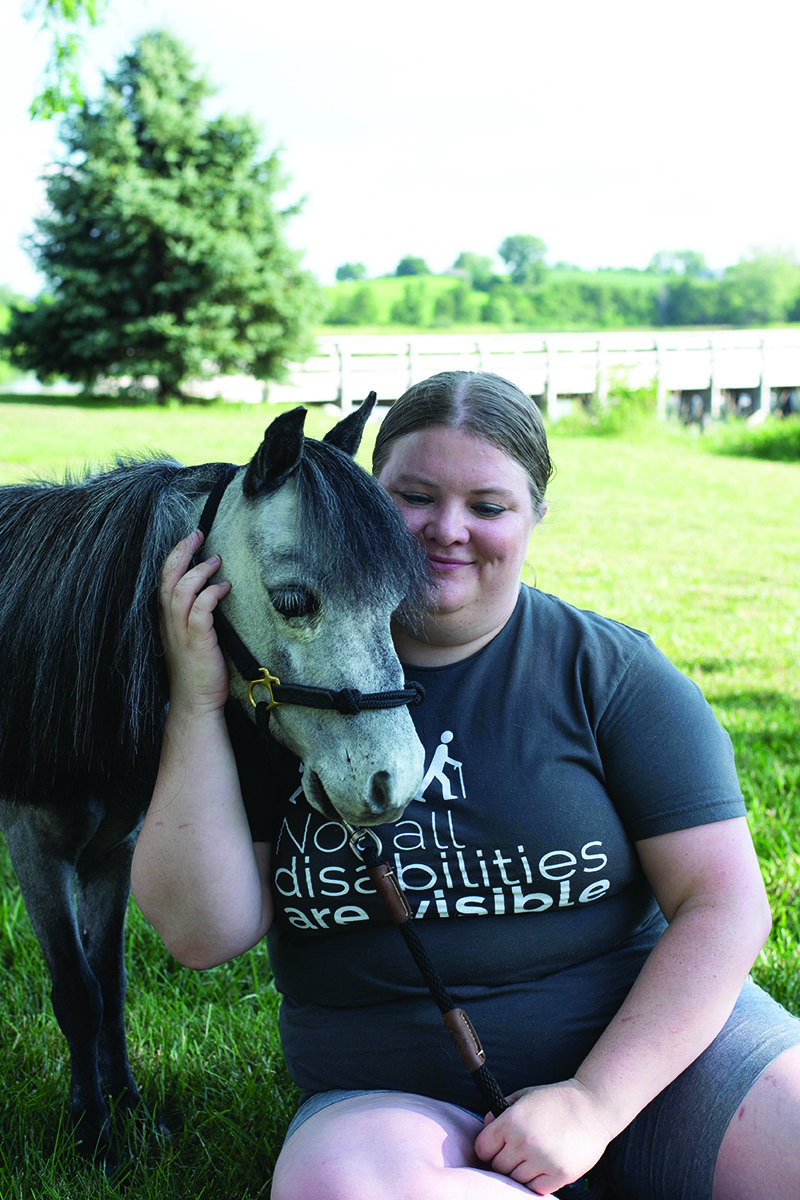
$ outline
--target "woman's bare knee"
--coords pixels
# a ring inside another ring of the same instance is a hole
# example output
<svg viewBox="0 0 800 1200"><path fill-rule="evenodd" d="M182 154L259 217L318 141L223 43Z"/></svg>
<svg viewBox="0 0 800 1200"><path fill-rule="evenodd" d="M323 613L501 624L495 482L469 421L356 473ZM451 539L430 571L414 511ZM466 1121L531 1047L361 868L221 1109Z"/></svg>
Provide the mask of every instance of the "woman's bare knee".
<svg viewBox="0 0 800 1200"><path fill-rule="evenodd" d="M473 1145L481 1126L479 1119L453 1106L410 1095L385 1093L345 1099L311 1116L288 1140L278 1160L272 1190L273 1200L373 1200L415 1196L415 1200L447 1194L442 1173L452 1168L479 1168Z"/></svg>
<svg viewBox="0 0 800 1200"><path fill-rule="evenodd" d="M745 1097L729 1125L719 1151L714 1177L712 1195L713 1200L758 1200L762 1197L798 1195L800 1187L800 1045L784 1052L766 1069Z"/></svg>

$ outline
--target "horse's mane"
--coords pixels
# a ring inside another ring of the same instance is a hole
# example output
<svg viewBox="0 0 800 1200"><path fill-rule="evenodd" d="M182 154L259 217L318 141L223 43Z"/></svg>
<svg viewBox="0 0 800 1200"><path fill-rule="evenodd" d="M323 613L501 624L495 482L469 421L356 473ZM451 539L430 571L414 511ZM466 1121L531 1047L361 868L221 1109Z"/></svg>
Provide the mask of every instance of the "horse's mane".
<svg viewBox="0 0 800 1200"><path fill-rule="evenodd" d="M172 546L193 527L192 497L209 489L222 468L215 464L188 469L169 459L119 459L115 469L57 483L44 481L0 489L0 550L3 578L0 613L4 700L0 708L0 791L8 798L35 803L51 800L53 787L68 777L96 783L122 773L140 778L154 766L167 691L158 627L157 589L159 569Z"/></svg>
<svg viewBox="0 0 800 1200"><path fill-rule="evenodd" d="M306 439L303 456L294 477L298 494L302 536L316 562L325 571L329 590L346 594L359 600L403 598L403 610L408 620L422 612L429 583L424 555L385 490L346 454L324 443Z"/></svg>

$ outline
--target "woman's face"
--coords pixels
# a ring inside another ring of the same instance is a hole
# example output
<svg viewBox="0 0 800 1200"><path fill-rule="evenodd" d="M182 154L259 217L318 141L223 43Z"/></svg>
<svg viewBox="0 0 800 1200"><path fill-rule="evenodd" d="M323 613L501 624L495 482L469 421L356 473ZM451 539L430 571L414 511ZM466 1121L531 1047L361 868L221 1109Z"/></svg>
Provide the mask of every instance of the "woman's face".
<svg viewBox="0 0 800 1200"><path fill-rule="evenodd" d="M498 631L513 612L530 535L539 518L534 513L527 474L518 462L489 441L457 428L442 425L429 427L401 437L394 444L378 477L402 514L409 529L424 546L436 590L435 622L448 630L448 641L456 635L465 643Z"/></svg>

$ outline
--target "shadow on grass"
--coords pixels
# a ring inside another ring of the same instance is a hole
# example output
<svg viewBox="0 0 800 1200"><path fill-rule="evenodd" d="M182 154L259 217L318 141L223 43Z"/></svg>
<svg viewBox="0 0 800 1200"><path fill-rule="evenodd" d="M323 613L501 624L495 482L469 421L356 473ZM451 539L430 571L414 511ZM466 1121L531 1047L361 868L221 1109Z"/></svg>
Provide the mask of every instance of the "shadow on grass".
<svg viewBox="0 0 800 1200"><path fill-rule="evenodd" d="M729 675L742 666L744 660L740 658L713 656L697 656L690 658L673 655L672 662L680 670L691 677L698 671L704 676L721 675ZM708 685L704 683L704 690Z"/></svg>
<svg viewBox="0 0 800 1200"><path fill-rule="evenodd" d="M737 726L752 739L762 738L774 742L781 742L796 755L800 754L796 734L800 718L800 703L787 693L771 689L738 690L729 692L709 689L708 697L715 706L727 710L736 720Z"/></svg>
<svg viewBox="0 0 800 1200"><path fill-rule="evenodd" d="M61 393L35 394L6 392L0 391L0 405L21 405L41 407L69 407L81 409L101 410L149 408L214 408L227 402L222 398L208 398L189 396L171 397L163 404L159 403L154 393L137 392L129 394L101 395L90 393Z"/></svg>
<svg viewBox="0 0 800 1200"><path fill-rule="evenodd" d="M112 1110L113 1169L105 1170L102 1162L88 1160L79 1153L71 1125L66 1094L68 1076L64 1051L52 1055L39 1048L33 1055L18 1042L2 1046L6 1090L0 1103L0 1169L0 1197L35 1196L39 1200L160 1200L167 1195L173 1200L266 1200L285 1129L294 1107L294 1092L267 1057L258 1076L243 1085L241 1073L216 1059L207 1064L199 1054L192 1054L176 1069L151 1062L152 1073L171 1097L160 1111L172 1134L165 1138L145 1111Z"/></svg>
<svg viewBox="0 0 800 1200"><path fill-rule="evenodd" d="M800 768L800 745L797 738L797 729L800 724L800 703L785 693L767 690L717 692L708 696L733 742L740 771L759 775L773 788L778 780L793 778Z"/></svg>
<svg viewBox="0 0 800 1200"><path fill-rule="evenodd" d="M85 409L131 407L141 406L146 401L129 399L113 396L97 396L90 393L66 394L57 393L47 394L33 394L0 392L0 405L21 405L41 407L71 407Z"/></svg>

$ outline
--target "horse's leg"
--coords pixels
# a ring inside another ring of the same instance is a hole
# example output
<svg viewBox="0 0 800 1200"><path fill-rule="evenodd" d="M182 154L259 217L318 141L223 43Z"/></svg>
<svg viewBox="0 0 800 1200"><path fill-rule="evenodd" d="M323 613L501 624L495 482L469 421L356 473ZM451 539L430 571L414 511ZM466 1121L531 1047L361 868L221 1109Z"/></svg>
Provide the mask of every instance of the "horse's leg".
<svg viewBox="0 0 800 1200"><path fill-rule="evenodd" d="M137 833L136 829L110 848L96 851L91 843L78 863L77 878L78 919L83 948L92 972L100 987L103 1004L103 1020L98 1047L98 1060L100 1079L105 1092L123 1107L134 1109L143 1104L130 1069L126 1043L125 1020L126 974L124 960L124 935L127 904L130 893L130 866ZM104 841L101 830L97 841Z"/></svg>
<svg viewBox="0 0 800 1200"><path fill-rule="evenodd" d="M55 1016L69 1046L71 1072L70 1102L79 1148L88 1155L105 1153L109 1143L108 1108L101 1089L98 1067L98 1041L103 1019L102 991L84 952L77 924L74 893L76 862L79 849L97 824L86 807L79 816L72 808L69 817L36 807L4 808L4 832L31 923L49 969L52 985L51 996Z"/></svg>

